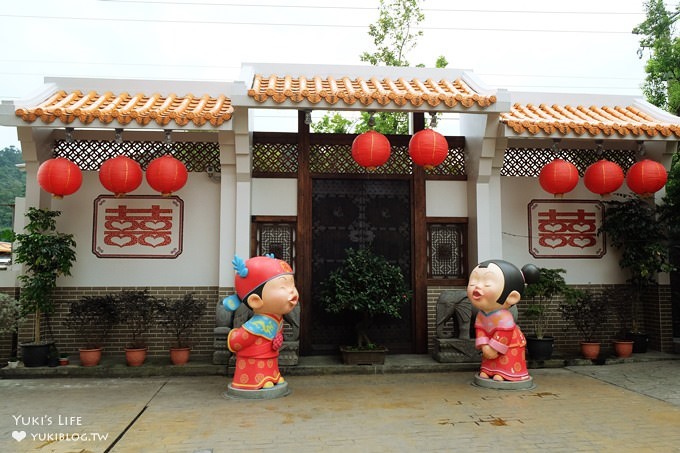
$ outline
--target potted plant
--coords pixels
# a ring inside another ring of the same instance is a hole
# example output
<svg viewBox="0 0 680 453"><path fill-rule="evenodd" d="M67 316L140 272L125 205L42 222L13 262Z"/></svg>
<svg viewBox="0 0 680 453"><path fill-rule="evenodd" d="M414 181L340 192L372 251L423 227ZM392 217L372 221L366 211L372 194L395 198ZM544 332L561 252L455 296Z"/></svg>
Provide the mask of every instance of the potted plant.
<svg viewBox="0 0 680 453"><path fill-rule="evenodd" d="M17 365L12 362L18 362L16 355L16 335L19 325L22 320L21 305L16 299L4 293L0 293L0 335L11 334L13 339L12 355L7 365L13 368Z"/></svg>
<svg viewBox="0 0 680 453"><path fill-rule="evenodd" d="M101 359L102 347L111 330L118 320L118 305L115 296L110 294L94 296L87 296L72 302L66 320L67 327L73 330L81 340L82 346L79 350L80 362L82 366L97 366Z"/></svg>
<svg viewBox="0 0 680 453"><path fill-rule="evenodd" d="M56 231L56 218L62 213L58 212L31 207L26 214L29 220L25 228L26 233L15 234L13 239L17 244L14 250L15 262L24 265L24 273L17 278L22 283L20 300L24 314L34 314L33 341L21 344L25 366L46 366L51 342L43 341L41 329L41 315L45 316L48 332L50 316L54 311L54 305L51 296L58 277L70 275L70 271L76 258L76 244L71 234L60 233Z"/></svg>
<svg viewBox="0 0 680 453"><path fill-rule="evenodd" d="M566 269L559 269L539 268L540 274L538 281L526 287L524 297L528 302L525 309L524 315L531 321L533 329L533 335L527 335L527 348L530 358L534 360L546 360L551 358L553 350L554 337L545 334L548 327L548 316L552 302L555 298L564 294L569 290L562 274L566 273Z"/></svg>
<svg viewBox="0 0 680 453"><path fill-rule="evenodd" d="M352 346L340 346L345 362L357 360L353 363L384 363L384 355L387 349L377 345L370 340L368 333L377 316L383 315L399 319L401 307L410 301L410 291L398 266L390 264L384 257L374 254L370 249L347 249L345 262L331 273L321 286L322 292L320 300L327 312L332 313L350 312L355 323L356 343ZM371 358L355 359L353 353L369 351Z"/></svg>
<svg viewBox="0 0 680 453"><path fill-rule="evenodd" d="M611 307L615 312L619 328L613 340L614 353L618 357L625 358L631 356L633 352L634 341L628 337L630 331L629 324L631 317L631 311L632 289L629 287L617 287L608 290L603 293L603 299L606 304Z"/></svg>
<svg viewBox="0 0 680 453"><path fill-rule="evenodd" d="M131 290L122 291L118 296L118 301L120 313L120 321L126 325L132 336L131 340L125 347L126 359L128 366L139 366L143 364L145 360L147 351L147 345L145 341L144 336L148 331L154 321L157 311L157 301L149 294L148 289L135 291Z"/></svg>
<svg viewBox="0 0 680 453"><path fill-rule="evenodd" d="M205 300L195 299L193 293L187 293L182 298L172 299L163 299L159 300L158 311L161 324L173 333L174 343L170 350L171 362L175 365L183 365L188 362L190 354L190 348L189 339L195 325L205 313Z"/></svg>
<svg viewBox="0 0 680 453"><path fill-rule="evenodd" d="M671 271L672 267L669 262L666 241L666 229L663 223L659 221L656 205L652 201L631 195L619 195L623 200L614 200L606 202L606 213L601 230L606 233L612 246L622 252L619 264L622 269L628 270L629 274L627 281L631 290L631 330L628 334L629 339L635 340L634 352L646 352L648 338L644 330L644 321L642 306L642 297L649 286L656 285L658 273Z"/></svg>
<svg viewBox="0 0 680 453"><path fill-rule="evenodd" d="M582 339L581 344L581 352L584 357L588 359L596 359L599 355L601 344L594 340L595 334L602 324L606 321L607 307L601 296L596 295L589 290L578 290L567 291L565 302L560 303L558 309L565 320L573 325L580 334Z"/></svg>

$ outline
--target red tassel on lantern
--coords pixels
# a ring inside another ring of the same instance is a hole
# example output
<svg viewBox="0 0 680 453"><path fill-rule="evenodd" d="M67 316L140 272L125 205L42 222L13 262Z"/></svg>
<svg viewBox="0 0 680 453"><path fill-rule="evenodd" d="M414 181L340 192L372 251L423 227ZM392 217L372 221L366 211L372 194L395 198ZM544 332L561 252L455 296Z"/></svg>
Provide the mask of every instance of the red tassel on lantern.
<svg viewBox="0 0 680 453"><path fill-rule="evenodd" d="M431 129L424 129L414 134L409 143L409 153L414 163L417 165L423 166L426 170L430 170L443 162L446 158L448 154L448 144L445 137L441 134Z"/></svg>
<svg viewBox="0 0 680 453"><path fill-rule="evenodd" d="M667 172L663 165L657 162L647 159L645 159L636 163L630 167L626 175L626 182L629 188L637 194L644 196L649 196L664 187L667 181Z"/></svg>
<svg viewBox="0 0 680 453"><path fill-rule="evenodd" d="M60 199L64 196L72 194L78 190L82 183L82 172L76 164L66 158L58 157L46 161L38 167L37 176L37 181L41 188L47 192L53 194L54 198Z"/></svg>
<svg viewBox="0 0 680 453"><path fill-rule="evenodd" d="M555 159L544 166L539 175L539 183L544 190L555 195L555 197L560 197L565 193L569 192L575 188L578 183L579 176L577 168L569 162L562 159Z"/></svg>
<svg viewBox="0 0 680 453"><path fill-rule="evenodd" d="M100 181L103 186L117 197L133 191L139 187L143 178L143 172L139 163L128 157L121 155L107 160L100 166L99 177Z"/></svg>
<svg viewBox="0 0 680 453"><path fill-rule="evenodd" d="M584 175L584 184L589 191L601 195L606 195L611 193L620 188L624 180L624 173L621 167L617 164L607 160L603 159L594 163L587 168Z"/></svg>
<svg viewBox="0 0 680 453"><path fill-rule="evenodd" d="M183 163L170 155L166 155L152 160L146 169L146 179L150 186L155 190L161 192L162 196L167 196L183 187L187 181L188 175L187 169Z"/></svg>
<svg viewBox="0 0 680 453"><path fill-rule="evenodd" d="M386 163L390 156L391 146L388 139L383 135L373 130L369 130L355 138L352 144L352 157L358 164L370 171L375 170L375 168Z"/></svg>

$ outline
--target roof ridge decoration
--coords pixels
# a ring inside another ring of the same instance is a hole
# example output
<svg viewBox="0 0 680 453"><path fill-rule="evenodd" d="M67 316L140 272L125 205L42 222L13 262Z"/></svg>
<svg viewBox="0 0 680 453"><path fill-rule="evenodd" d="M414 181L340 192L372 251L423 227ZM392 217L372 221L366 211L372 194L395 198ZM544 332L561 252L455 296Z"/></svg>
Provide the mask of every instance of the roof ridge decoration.
<svg viewBox="0 0 680 453"><path fill-rule="evenodd" d="M474 90L460 78L451 81L447 80L434 81L431 77L424 81L417 78L407 80L402 77L395 79L387 77L380 80L374 76L367 80L362 77L352 78L348 76L337 78L330 76L324 78L317 76L310 78L303 76L298 77L271 75L267 77L257 73L247 95L262 104L270 99L279 104L289 101L296 103L306 100L314 105L323 101L332 105L341 101L348 105L358 102L368 107L375 102L383 106L393 103L400 107L409 104L416 107L426 104L434 108L442 103L448 107L453 107L460 104L468 109L476 104L480 107L487 107L495 103L497 99L495 95L482 95Z"/></svg>
<svg viewBox="0 0 680 453"><path fill-rule="evenodd" d="M586 107L582 105L573 106L569 105L525 104L515 103L509 112L501 113L500 122L511 128L518 134L525 134L536 135L542 132L548 135L558 134L565 135L572 133L579 136L587 134L593 136L602 135L611 136L617 134L624 137L629 135L654 137L658 135L665 137L675 136L680 139L680 124L667 122L662 119L658 119L632 105L624 106L594 106Z"/></svg>
<svg viewBox="0 0 680 453"><path fill-rule="evenodd" d="M199 127L208 123L216 127L231 119L234 110L230 99L223 95L215 98L207 95L200 97L189 94L182 96L171 94L164 96L159 93L147 95L140 93L132 95L126 92L114 94L109 91L102 94L92 90L85 94L78 90L70 92L60 89L35 107L20 107L15 110L15 114L27 122L41 121L48 124L56 120L69 124L77 120L86 125L97 120L105 124L116 121L121 125L126 125L134 121L140 125L146 125L153 121L160 126L167 126L172 120L181 127L191 123Z"/></svg>

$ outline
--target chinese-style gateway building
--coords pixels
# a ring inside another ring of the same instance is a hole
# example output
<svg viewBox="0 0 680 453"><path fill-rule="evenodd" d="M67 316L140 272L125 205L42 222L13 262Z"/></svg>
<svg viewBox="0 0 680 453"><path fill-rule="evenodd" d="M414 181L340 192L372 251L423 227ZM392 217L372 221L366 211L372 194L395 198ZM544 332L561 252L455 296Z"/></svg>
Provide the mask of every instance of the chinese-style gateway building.
<svg viewBox="0 0 680 453"><path fill-rule="evenodd" d="M76 235L77 259L70 277L59 279L57 321L64 316L68 303L83 296L132 289L150 288L155 295L175 295L191 291L208 301L211 309L196 331L195 355L213 355L214 306L233 289L233 255L247 257L271 252L294 265L301 303L298 347L301 355L334 353L351 335L343 320L326 314L315 300L320 281L344 258L346 248L369 246L402 268L413 290L412 303L404 307L401 320L381 324L376 339L396 353L431 353L435 332L435 304L442 290L465 287L468 271L480 260L498 257L521 265L530 261L541 267L565 268L567 284L578 286L624 285L626 277L618 266L618 255L597 232L603 216L602 196L583 184L585 169L603 158L616 164L625 172L639 160L648 159L668 167L680 137L680 119L631 96L514 92L486 87L472 72L451 69L308 65L243 64L241 80L227 83L51 78L32 97L0 104L0 124L17 128L27 172L26 198L17 205L16 230L23 228L23 212L33 206L59 210L58 230ZM449 151L444 161L430 170L415 164L408 151L412 135L387 135L392 152L386 163L369 172L352 158L353 135L310 133L310 113L328 110L350 112L404 112L410 114L412 134L426 128L436 113L440 124L458 121L458 135L444 137ZM670 285L663 274L657 292L647 295L645 321L653 350L672 350ZM39 186L36 173L43 162L59 156L71 160L83 172L80 190L57 200ZM146 175L138 187L113 177L126 195L116 196L99 181L102 164L122 155L139 164ZM555 159L567 160L576 170L575 188L557 199L562 181L549 176L539 184L540 171ZM261 110L290 110L298 112L294 132L275 132L281 125L258 127ZM164 156L172 156L173 170L149 178L149 164ZM159 331L152 336L150 354L165 354L171 340ZM0 273L0 288L12 292L20 267ZM169 179L179 160L186 170L187 182L177 188ZM578 338L557 338L557 349L576 349ZM61 349L77 351L78 344L65 337L57 340ZM120 351L125 340L118 331L107 350ZM604 335L611 338L618 326L611 324ZM625 183L617 192L628 192Z"/></svg>

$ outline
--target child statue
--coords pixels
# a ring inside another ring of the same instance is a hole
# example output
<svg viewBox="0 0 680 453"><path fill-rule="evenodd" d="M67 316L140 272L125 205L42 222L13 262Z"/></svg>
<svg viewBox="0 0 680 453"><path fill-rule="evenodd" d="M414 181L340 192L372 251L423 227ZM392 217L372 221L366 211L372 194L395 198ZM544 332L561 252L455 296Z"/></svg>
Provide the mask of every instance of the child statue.
<svg viewBox="0 0 680 453"><path fill-rule="evenodd" d="M227 340L227 346L236 356L235 372L230 388L239 391L269 389L286 383L279 371L278 364L279 349L283 342L283 316L292 311L298 302L299 295L295 285L292 267L287 263L270 255L250 258L246 262L236 256L232 262L236 271L235 280L236 295L229 296L222 301L227 310L235 311L242 302L254 312L253 316L240 327L230 331Z"/></svg>
<svg viewBox="0 0 680 453"><path fill-rule="evenodd" d="M520 301L524 291L525 283L532 283L538 280L539 272L537 267L529 264L524 266L521 271L511 263L501 260L489 260L481 263L471 272L467 288L467 294L473 306L479 310L475 322L476 339L475 346L483 353L479 378L497 381L522 381L530 379L526 365L525 352L526 340L509 309Z"/></svg>

